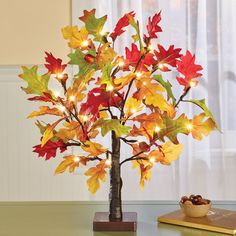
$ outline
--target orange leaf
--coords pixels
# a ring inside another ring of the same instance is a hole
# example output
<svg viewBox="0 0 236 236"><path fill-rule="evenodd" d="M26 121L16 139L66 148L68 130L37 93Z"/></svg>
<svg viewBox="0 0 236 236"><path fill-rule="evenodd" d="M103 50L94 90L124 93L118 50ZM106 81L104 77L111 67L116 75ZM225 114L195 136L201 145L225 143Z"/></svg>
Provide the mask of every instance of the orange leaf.
<svg viewBox="0 0 236 236"><path fill-rule="evenodd" d="M62 113L59 109L55 108L50 108L47 106L40 106L39 109L40 109L39 111L35 111L30 114L27 118L31 118L43 115L52 115L61 116L63 115L63 111Z"/></svg>
<svg viewBox="0 0 236 236"><path fill-rule="evenodd" d="M85 151L89 153L89 156L97 156L101 154L106 152L108 150L105 148L100 144L95 142L87 141L85 142L85 146L80 147Z"/></svg>

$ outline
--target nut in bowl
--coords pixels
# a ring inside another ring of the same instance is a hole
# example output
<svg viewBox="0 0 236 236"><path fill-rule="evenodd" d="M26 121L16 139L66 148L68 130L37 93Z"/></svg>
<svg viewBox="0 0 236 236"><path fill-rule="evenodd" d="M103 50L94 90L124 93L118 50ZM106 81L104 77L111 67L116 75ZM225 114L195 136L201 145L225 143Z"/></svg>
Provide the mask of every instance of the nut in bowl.
<svg viewBox="0 0 236 236"><path fill-rule="evenodd" d="M185 215L191 217L202 217L206 216L209 211L211 207L211 201L207 199L202 198L202 196L200 195L190 195L189 197L185 196L182 197L180 203L179 203L182 210Z"/></svg>

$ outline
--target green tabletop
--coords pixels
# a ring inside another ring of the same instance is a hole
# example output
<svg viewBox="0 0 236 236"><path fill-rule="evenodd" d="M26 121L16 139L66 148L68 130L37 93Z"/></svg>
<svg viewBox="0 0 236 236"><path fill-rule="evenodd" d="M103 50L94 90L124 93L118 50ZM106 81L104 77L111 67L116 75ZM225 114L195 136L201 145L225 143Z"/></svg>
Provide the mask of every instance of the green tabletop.
<svg viewBox="0 0 236 236"><path fill-rule="evenodd" d="M108 205L104 202L0 202L0 236L62 236L115 236L119 235L126 236L172 236L170 235L177 236L216 236L225 235L212 232L205 231L160 223L157 223L157 217L166 213L170 212L179 208L178 204L175 202L147 202L142 202L137 201L133 202L125 202L123 206L123 211L134 211L138 213L138 228L136 233L124 232L93 232L92 227L93 216L96 211L107 211ZM236 210L236 202L213 202L213 207Z"/></svg>

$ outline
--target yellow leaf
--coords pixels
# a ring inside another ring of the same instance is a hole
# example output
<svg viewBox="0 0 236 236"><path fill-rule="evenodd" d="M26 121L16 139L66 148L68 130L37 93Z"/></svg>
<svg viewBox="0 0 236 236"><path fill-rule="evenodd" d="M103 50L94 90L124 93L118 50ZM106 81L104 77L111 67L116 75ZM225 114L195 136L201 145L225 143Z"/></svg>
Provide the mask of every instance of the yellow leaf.
<svg viewBox="0 0 236 236"><path fill-rule="evenodd" d="M85 142L85 146L82 146L82 149L90 154L88 155L91 156L97 156L101 154L106 152L108 150L105 148L100 144L95 142L87 141Z"/></svg>
<svg viewBox="0 0 236 236"><path fill-rule="evenodd" d="M114 82L116 90L120 90L121 89L125 86L128 85L135 76L134 77L134 73L131 73L123 77L117 78L114 79Z"/></svg>
<svg viewBox="0 0 236 236"><path fill-rule="evenodd" d="M127 118L132 115L142 110L143 107L142 102L134 98L131 97L126 101L124 109L126 117Z"/></svg>
<svg viewBox="0 0 236 236"><path fill-rule="evenodd" d="M178 145L173 144L170 140L163 145L162 146L162 152L163 154L158 157L158 161L159 160L161 164L166 165L170 165L172 161L173 161L177 160L181 152L182 152L183 146L182 144L176 144Z"/></svg>
<svg viewBox="0 0 236 236"><path fill-rule="evenodd" d="M87 165L86 164L88 160L86 157L80 156L79 157L74 155L68 155L70 156L65 156L63 161L59 164L55 171L55 174L60 174L64 172L65 172L66 169L69 168L69 172L71 173L74 172L75 167L79 167L80 164L85 165Z"/></svg>
<svg viewBox="0 0 236 236"><path fill-rule="evenodd" d="M58 124L59 123L66 118L62 118L60 119L59 120L55 122L51 125L48 126L43 134L41 143L41 147L43 147L54 135L54 129Z"/></svg>
<svg viewBox="0 0 236 236"><path fill-rule="evenodd" d="M69 40L68 46L74 49L75 49L79 47L84 47L83 42L85 42L86 41L88 37L88 33L85 27L82 27L79 31L77 26L66 26L66 27L62 29L62 33L64 38L65 39Z"/></svg>
<svg viewBox="0 0 236 236"><path fill-rule="evenodd" d="M203 137L203 135L208 136L210 132L216 128L216 124L211 118L207 118L205 114L205 113L198 114L200 115L194 117L193 120L190 120L188 125L190 125L189 131L191 132L194 139L201 140Z"/></svg>
<svg viewBox="0 0 236 236"><path fill-rule="evenodd" d="M105 43L107 44L103 44L101 47L100 46L98 50L97 61L99 68L103 68L105 65L110 64L116 55L116 53L112 47L111 47L109 43Z"/></svg>
<svg viewBox="0 0 236 236"><path fill-rule="evenodd" d="M101 160L99 164L94 167L92 167L85 172L86 177L87 176L91 176L87 181L88 188L91 193L95 194L100 187L100 181L105 182L106 180L106 173L107 175L105 168L107 168L111 167L106 164L106 160Z"/></svg>
<svg viewBox="0 0 236 236"><path fill-rule="evenodd" d="M52 115L61 116L63 115L63 111L62 113L59 109L55 108L50 108L47 106L40 106L39 109L40 109L39 111L35 111L30 114L27 118L31 118L47 114Z"/></svg>

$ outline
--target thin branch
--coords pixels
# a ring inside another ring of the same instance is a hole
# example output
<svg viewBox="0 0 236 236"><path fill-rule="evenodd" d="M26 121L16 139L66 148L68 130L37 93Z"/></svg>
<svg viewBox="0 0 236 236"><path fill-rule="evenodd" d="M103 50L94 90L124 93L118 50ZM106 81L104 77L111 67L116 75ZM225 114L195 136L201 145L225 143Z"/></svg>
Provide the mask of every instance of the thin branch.
<svg viewBox="0 0 236 236"><path fill-rule="evenodd" d="M181 101L183 101L183 99L188 93L191 87L189 87L185 90L187 91L184 91L184 92L180 97L175 106L175 108L178 106Z"/></svg>
<svg viewBox="0 0 236 236"><path fill-rule="evenodd" d="M100 161L103 160L103 159L96 156L95 157L89 158L88 157L89 161L93 161L98 160Z"/></svg>
<svg viewBox="0 0 236 236"><path fill-rule="evenodd" d="M81 143L73 142L65 144L68 146L81 146Z"/></svg>
<svg viewBox="0 0 236 236"><path fill-rule="evenodd" d="M130 144L128 143L135 143L139 141L137 140L129 140L125 138L121 137L119 138L126 143Z"/></svg>
<svg viewBox="0 0 236 236"><path fill-rule="evenodd" d="M140 152L132 156L131 157L124 160L120 163L120 166L126 162L134 160L135 158L136 157L143 153L143 151Z"/></svg>

